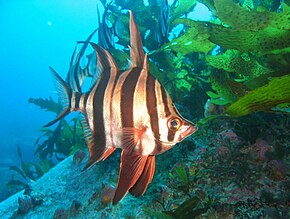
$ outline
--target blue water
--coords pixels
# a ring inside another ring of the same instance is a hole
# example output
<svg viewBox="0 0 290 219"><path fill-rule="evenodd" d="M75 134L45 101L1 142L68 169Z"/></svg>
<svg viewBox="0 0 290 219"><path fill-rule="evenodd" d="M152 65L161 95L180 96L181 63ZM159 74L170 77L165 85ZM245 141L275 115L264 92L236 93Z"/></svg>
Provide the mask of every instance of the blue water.
<svg viewBox="0 0 290 219"><path fill-rule="evenodd" d="M8 166L12 161L17 161L16 148L17 144L21 147L25 157L30 159L35 149L33 144L40 134L39 130L41 126L45 124L55 116L52 113L46 112L33 105L28 103L28 99L32 97L36 98L43 97L55 96L54 89L48 66L52 66L55 69L64 77L68 69L71 55L78 40L84 40L95 29L97 24L96 1L88 0L64 0L60 1L54 0L2 0L0 3L0 57L1 74L0 85L2 93L1 97L0 118L1 122L0 133L0 166Z"/></svg>

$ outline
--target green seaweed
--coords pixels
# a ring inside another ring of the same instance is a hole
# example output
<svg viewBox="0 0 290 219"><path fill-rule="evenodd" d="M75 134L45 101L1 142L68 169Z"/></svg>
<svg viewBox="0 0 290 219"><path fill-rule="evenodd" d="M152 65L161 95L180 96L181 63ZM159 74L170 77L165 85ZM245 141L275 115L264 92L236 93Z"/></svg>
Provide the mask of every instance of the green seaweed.
<svg viewBox="0 0 290 219"><path fill-rule="evenodd" d="M149 215L155 218L162 219L187 219L191 219L201 215L202 214L208 211L210 205L200 206L201 200L196 196L190 198L183 202L183 203L173 210L167 211L160 211L162 212L157 211L153 211L149 209L145 209L145 212Z"/></svg>
<svg viewBox="0 0 290 219"><path fill-rule="evenodd" d="M39 178L45 173L42 169L40 164L31 162L25 162L22 157L22 154L21 149L19 145L17 145L17 154L20 161L20 165L18 166L10 166L9 169L11 171L17 173L17 178L16 180L14 175L12 175L11 179L8 181L7 186L18 190L22 189L26 187L30 180L34 180L34 181Z"/></svg>
<svg viewBox="0 0 290 219"><path fill-rule="evenodd" d="M289 42L290 42L290 29L283 30L285 29L275 29L271 27L255 32L254 31L240 30L234 30L226 27L218 26L214 26L210 31L210 36L209 40L214 43L219 45L227 49L235 49L244 52L256 51L262 54L269 54L273 53L276 54L282 54L288 52L290 46Z"/></svg>
<svg viewBox="0 0 290 219"><path fill-rule="evenodd" d="M227 108L227 112L232 116L241 116L260 111L271 111L271 109L279 104L287 103L290 102L290 75L285 75L285 76L274 78L266 85L251 91L233 103Z"/></svg>
<svg viewBox="0 0 290 219"><path fill-rule="evenodd" d="M162 51L172 50L173 51L183 53L181 54L186 55L193 52L202 52L207 53L215 47L215 44L211 43L209 40L210 35L209 34L208 27L206 22L191 21L186 19L178 19L175 23L175 24L182 23L187 25L191 27L181 36L172 40L172 41L168 43L163 45L157 52Z"/></svg>
<svg viewBox="0 0 290 219"><path fill-rule="evenodd" d="M179 18L180 17L186 13L189 13L194 7L198 1L196 0L189 1L187 0L178 0L177 2L177 6L173 5L172 7L174 7L173 10L173 19Z"/></svg>
<svg viewBox="0 0 290 219"><path fill-rule="evenodd" d="M80 124L79 119L73 118L70 124L63 119L57 125L54 130L47 128L42 129L43 135L36 141L35 145L37 145L37 149L35 151L35 155L39 154L41 158L46 158L47 156L52 157L52 155L55 155L56 159L60 161L69 155L74 153L76 151L85 147L85 145L82 128Z"/></svg>
<svg viewBox="0 0 290 219"><path fill-rule="evenodd" d="M220 71L216 71L218 72L212 72L210 79L210 80L212 84L212 89L216 91L217 93L214 99L217 101L218 100L223 100L221 105L226 105L224 104L233 102L243 95L247 92L247 87L242 84L235 81L230 78L226 72ZM209 93L207 94L211 94L213 93ZM214 97L213 95L210 97ZM217 102L214 103L217 104Z"/></svg>
<svg viewBox="0 0 290 219"><path fill-rule="evenodd" d="M39 98L29 98L28 102L34 104L38 106L42 109L46 109L45 110L57 113L57 114L61 112L62 108L62 106L60 102L55 102L50 96L49 99Z"/></svg>
<svg viewBox="0 0 290 219"><path fill-rule="evenodd" d="M183 183L186 189L187 191L189 187L189 179L188 174L186 170L183 166L178 166L175 170L175 171L179 178Z"/></svg>
<svg viewBox="0 0 290 219"><path fill-rule="evenodd" d="M211 27L210 34L210 40L215 43L227 49L236 49L243 52L254 51L258 51L263 54L272 53L284 53L289 51L288 47L290 47L290 26L289 19L290 17L289 8L286 4L282 4L282 12L278 13L266 11L262 12L252 11L242 7L230 0L216 0L215 3L217 15L227 26L216 25Z"/></svg>
<svg viewBox="0 0 290 219"><path fill-rule="evenodd" d="M228 72L234 73L237 77L242 79L246 81L259 77L262 75L270 74L275 71L274 70L268 67L261 65L253 54L249 53L243 53L236 50L227 50L226 52L221 54L215 55L210 55L206 56L206 60L209 64L215 68L220 69L222 69Z"/></svg>

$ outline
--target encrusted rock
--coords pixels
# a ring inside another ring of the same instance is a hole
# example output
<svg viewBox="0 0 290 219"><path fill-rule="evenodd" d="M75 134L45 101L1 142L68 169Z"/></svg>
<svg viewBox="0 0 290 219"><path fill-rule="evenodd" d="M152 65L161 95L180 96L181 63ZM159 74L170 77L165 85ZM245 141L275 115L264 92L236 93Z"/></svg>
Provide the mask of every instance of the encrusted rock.
<svg viewBox="0 0 290 219"><path fill-rule="evenodd" d="M73 158L73 162L74 164L78 164L82 162L82 161L85 157L86 156L86 152L82 151L78 151L74 154Z"/></svg>
<svg viewBox="0 0 290 219"><path fill-rule="evenodd" d="M71 214L74 215L78 214L80 209L82 206L81 202L77 201L78 200L73 200L71 205L70 210Z"/></svg>
<svg viewBox="0 0 290 219"><path fill-rule="evenodd" d="M103 187L103 189L101 201L102 205L105 206L109 205L112 201L115 193L115 188L110 185L107 185Z"/></svg>
<svg viewBox="0 0 290 219"><path fill-rule="evenodd" d="M19 204L17 213L20 214L25 214L29 212L33 207L33 202L31 197L27 195L25 195L23 196L18 198L18 204Z"/></svg>
<svg viewBox="0 0 290 219"><path fill-rule="evenodd" d="M63 208L59 207L61 208L58 208L55 210L54 217L52 218L57 219L67 219L68 217L67 211Z"/></svg>

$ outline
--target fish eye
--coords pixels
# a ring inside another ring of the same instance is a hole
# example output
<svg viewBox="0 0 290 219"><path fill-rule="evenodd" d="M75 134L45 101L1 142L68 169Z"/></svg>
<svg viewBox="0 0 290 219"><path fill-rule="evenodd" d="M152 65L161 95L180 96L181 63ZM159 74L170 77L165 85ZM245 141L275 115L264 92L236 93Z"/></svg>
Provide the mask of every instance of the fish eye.
<svg viewBox="0 0 290 219"><path fill-rule="evenodd" d="M176 118L172 118L168 120L168 127L170 130L175 131L179 129L181 125L181 123L180 119Z"/></svg>

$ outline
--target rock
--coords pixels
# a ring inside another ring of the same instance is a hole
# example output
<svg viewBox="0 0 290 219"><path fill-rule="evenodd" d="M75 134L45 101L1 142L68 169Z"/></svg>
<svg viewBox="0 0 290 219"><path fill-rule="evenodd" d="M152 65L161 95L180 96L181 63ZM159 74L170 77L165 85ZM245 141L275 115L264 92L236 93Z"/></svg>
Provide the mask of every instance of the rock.
<svg viewBox="0 0 290 219"><path fill-rule="evenodd" d="M30 196L26 195L19 197L18 198L18 202L19 206L17 212L19 214L25 214L29 212L33 207L33 202Z"/></svg>
<svg viewBox="0 0 290 219"><path fill-rule="evenodd" d="M55 211L53 219L67 219L68 217L68 215L65 209L61 208L57 208Z"/></svg>
<svg viewBox="0 0 290 219"><path fill-rule="evenodd" d="M19 192L0 203L0 218L6 219L10 218L25 219L54 218L54 217L63 218L80 218L85 219L98 218L102 218L102 215L108 215L108 218L123 218L127 215L138 215L141 219L146 217L142 207L151 200L149 195L136 198L128 194L124 199L115 206L111 205L97 209L102 203L103 185L109 185L117 182L118 176L119 164L112 165L111 158L103 162L100 162L86 171L82 171L87 163L83 161L77 165L73 165L73 156L70 156L54 167L39 179L31 183L29 189L26 188L27 200L23 201L23 196L24 190ZM19 197L23 203L22 211L27 213L15 215L19 206L18 201ZM94 195L95 199L91 199L94 193L99 195Z"/></svg>

